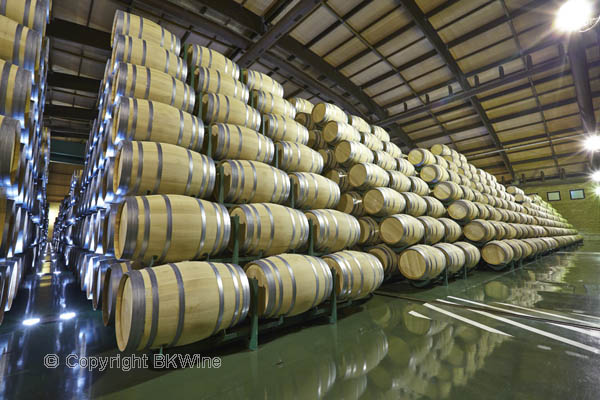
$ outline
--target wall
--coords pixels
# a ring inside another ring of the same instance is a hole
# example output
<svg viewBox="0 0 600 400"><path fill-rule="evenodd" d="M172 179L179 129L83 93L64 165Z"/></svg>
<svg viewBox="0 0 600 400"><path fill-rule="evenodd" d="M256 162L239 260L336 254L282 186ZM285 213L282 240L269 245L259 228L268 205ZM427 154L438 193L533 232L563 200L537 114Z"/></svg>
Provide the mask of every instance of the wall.
<svg viewBox="0 0 600 400"><path fill-rule="evenodd" d="M536 193L540 195L544 201L548 201L547 192L552 191L560 191L561 200L548 202L558 211L587 239L600 240L600 198L594 192L595 185L590 182L576 182L568 183L562 182L526 186L522 187L526 194ZM584 189L585 193L585 199L577 200L571 200L568 192L572 189Z"/></svg>
<svg viewBox="0 0 600 400"><path fill-rule="evenodd" d="M52 240L54 225L55 220L58 215L60 204L59 202L50 202L49 205L49 214L48 235L48 240Z"/></svg>

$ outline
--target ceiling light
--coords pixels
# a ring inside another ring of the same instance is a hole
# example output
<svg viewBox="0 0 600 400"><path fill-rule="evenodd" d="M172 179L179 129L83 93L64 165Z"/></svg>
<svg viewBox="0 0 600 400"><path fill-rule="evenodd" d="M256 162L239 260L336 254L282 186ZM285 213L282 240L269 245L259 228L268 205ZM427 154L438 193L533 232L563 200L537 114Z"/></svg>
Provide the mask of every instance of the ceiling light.
<svg viewBox="0 0 600 400"><path fill-rule="evenodd" d="M584 144L585 148L589 151L596 151L600 150L600 136L598 135L591 135L586 138Z"/></svg>
<svg viewBox="0 0 600 400"><path fill-rule="evenodd" d="M40 318L28 318L30 319L26 319L21 323L26 326L31 326L39 323L40 322Z"/></svg>
<svg viewBox="0 0 600 400"><path fill-rule="evenodd" d="M586 28L588 25L593 24L593 8L591 2L588 0L567 0L560 8L556 16L555 24L557 28L563 31L570 32L580 31Z"/></svg>
<svg viewBox="0 0 600 400"><path fill-rule="evenodd" d="M596 187L594 191L596 195L600 197L600 186Z"/></svg>
<svg viewBox="0 0 600 400"><path fill-rule="evenodd" d="M591 179L596 182L600 182L600 170L596 170L598 171L593 172L591 176Z"/></svg>
<svg viewBox="0 0 600 400"><path fill-rule="evenodd" d="M63 320L68 320L73 318L77 315L73 312L68 312L60 314L60 319Z"/></svg>

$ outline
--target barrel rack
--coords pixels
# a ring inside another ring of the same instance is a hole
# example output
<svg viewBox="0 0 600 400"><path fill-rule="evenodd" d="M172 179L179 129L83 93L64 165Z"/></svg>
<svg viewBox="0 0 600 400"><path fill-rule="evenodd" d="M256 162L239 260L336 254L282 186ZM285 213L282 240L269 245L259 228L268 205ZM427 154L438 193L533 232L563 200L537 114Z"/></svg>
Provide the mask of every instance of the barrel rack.
<svg viewBox="0 0 600 400"><path fill-rule="evenodd" d="M258 309L259 288L258 281L253 278L249 278L250 290L250 304L247 319L241 324L230 329L220 331L215 335L186 346L174 348L186 352L205 350L212 350L233 342L245 341L247 349L254 351L258 349L260 335L269 332L275 331L326 318L329 324L337 324L338 310L362 303L373 295L357 300L338 301L336 292L337 282L337 274L332 270L332 290L329 300L299 315L267 319L260 319ZM263 258L262 252L255 256L240 256L240 221L238 216L233 216L231 220L233 242L231 252L223 257L208 257L203 261L243 264ZM315 235L313 222L309 220L309 234L306 254L310 256L322 256L329 253L315 253ZM225 202L224 184L223 179L218 179L216 201L228 208L237 205ZM212 158L212 137L209 124L205 128L205 144L203 154ZM194 113L202 121L202 92L196 92L198 106ZM295 196L294 183L291 182L290 190L289 207L295 208ZM167 353L171 350L165 347L150 350L150 355ZM272 166L278 168L279 162L277 153L275 150ZM188 82L193 90L195 85L193 69ZM222 176L224 172L222 166L218 166L216 174ZM262 120L260 133L264 134L265 124ZM153 266L158 257L153 257L149 267ZM254 107L251 97L249 106Z"/></svg>

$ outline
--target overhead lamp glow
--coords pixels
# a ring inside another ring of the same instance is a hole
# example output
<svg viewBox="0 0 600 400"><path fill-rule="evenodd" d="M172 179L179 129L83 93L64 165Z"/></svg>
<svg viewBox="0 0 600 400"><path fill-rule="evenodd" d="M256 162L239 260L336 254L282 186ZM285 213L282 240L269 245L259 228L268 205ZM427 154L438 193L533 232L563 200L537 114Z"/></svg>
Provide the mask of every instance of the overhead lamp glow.
<svg viewBox="0 0 600 400"><path fill-rule="evenodd" d="M596 187L594 191L597 197L598 195L600 198L600 186Z"/></svg>
<svg viewBox="0 0 600 400"><path fill-rule="evenodd" d="M63 320L69 320L75 317L76 315L76 313L72 312L68 312L60 314L60 319Z"/></svg>
<svg viewBox="0 0 600 400"><path fill-rule="evenodd" d="M560 8L556 16L555 24L558 29L568 32L572 32L584 30L586 27L593 23L593 8L591 2L587 0L567 0Z"/></svg>
<svg viewBox="0 0 600 400"><path fill-rule="evenodd" d="M40 322L40 318L28 318L30 319L26 319L21 323L26 326L30 326L38 324Z"/></svg>
<svg viewBox="0 0 600 400"><path fill-rule="evenodd" d="M598 135L590 135L592 136L588 136L585 140L584 145L587 150L592 152L600 150L600 136Z"/></svg>
<svg viewBox="0 0 600 400"><path fill-rule="evenodd" d="M596 170L598 171L593 172L591 176L591 179L596 182L600 182L600 170Z"/></svg>

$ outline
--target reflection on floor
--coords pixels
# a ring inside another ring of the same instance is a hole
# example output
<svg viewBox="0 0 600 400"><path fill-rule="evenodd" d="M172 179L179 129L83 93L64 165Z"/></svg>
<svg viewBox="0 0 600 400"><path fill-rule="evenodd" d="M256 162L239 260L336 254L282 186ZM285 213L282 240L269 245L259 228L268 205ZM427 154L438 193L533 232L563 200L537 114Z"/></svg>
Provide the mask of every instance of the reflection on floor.
<svg viewBox="0 0 600 400"><path fill-rule="evenodd" d="M238 348L218 349L207 355L221 358L220 368L189 368L176 370L136 368L126 372L125 357L111 368L106 366L68 367L65 363L86 365L83 357L117 358L113 329L102 326L101 313L92 311L71 273L59 267L50 256L27 278L0 330L0 350L1 398L169 398L244 399L248 398L361 399L593 399L597 398L600 376L600 243L587 243L576 252L559 252L512 272L478 271L466 280L455 280L449 285L417 290L404 283L383 286L379 294L362 306L344 311L337 325L318 324L264 338L258 351L251 352Z"/></svg>

